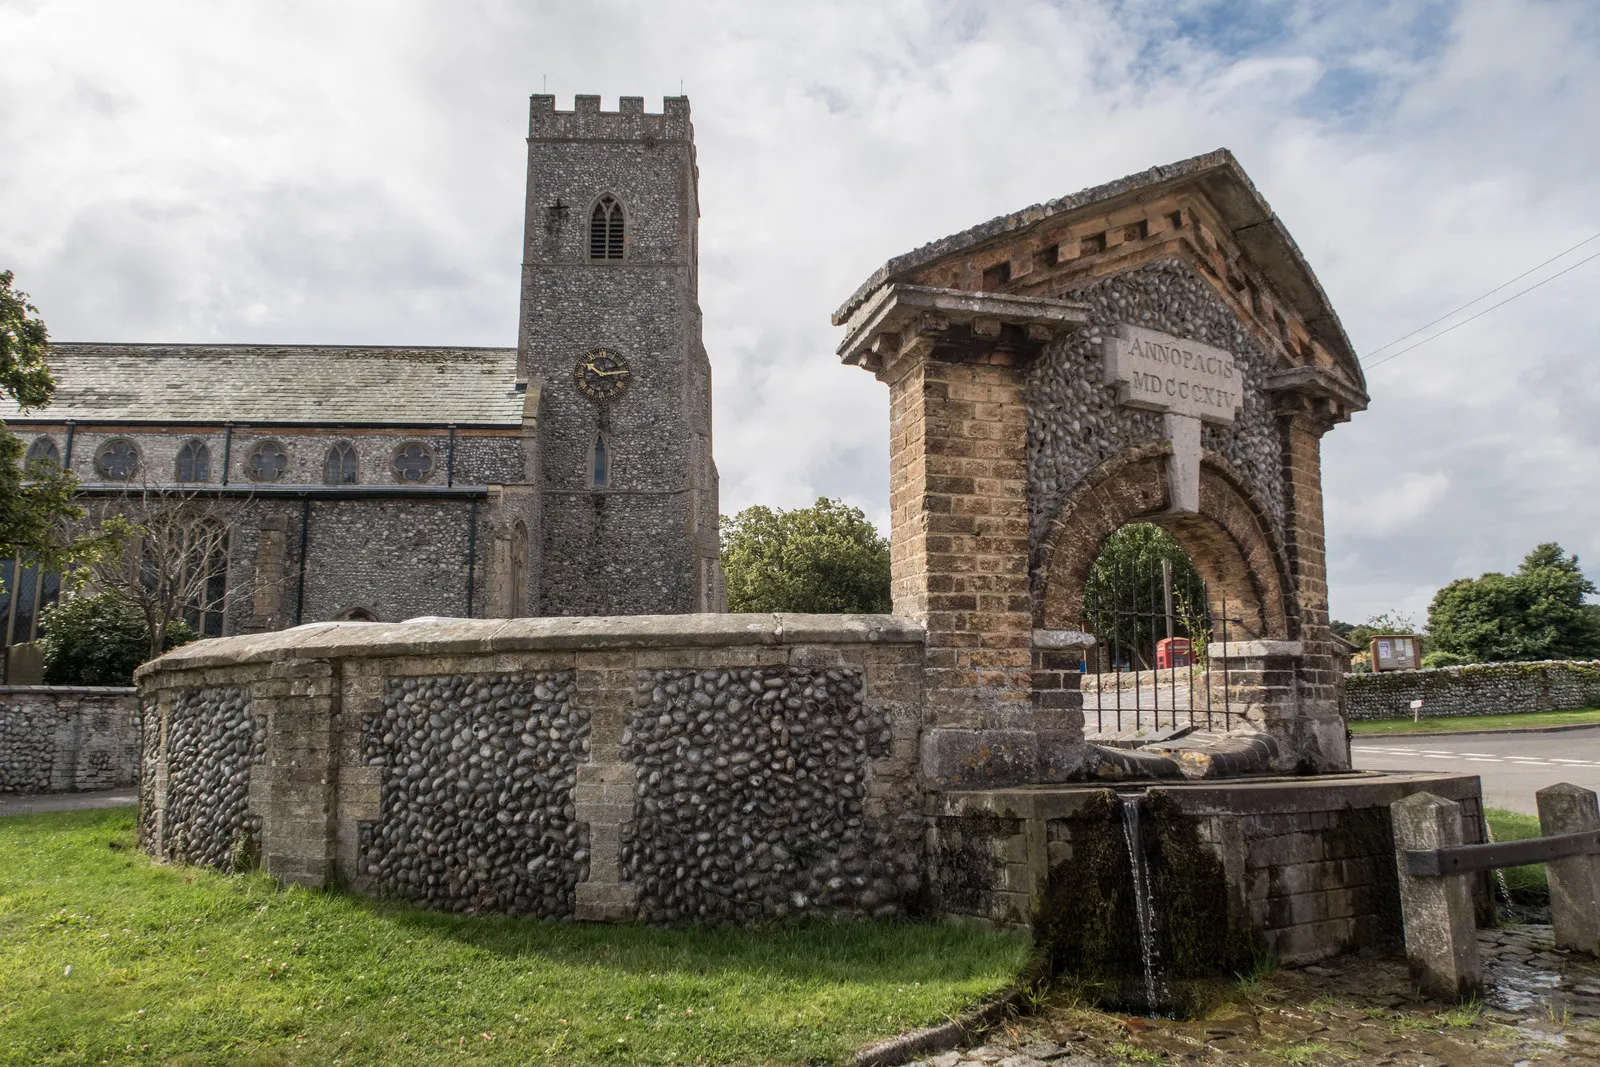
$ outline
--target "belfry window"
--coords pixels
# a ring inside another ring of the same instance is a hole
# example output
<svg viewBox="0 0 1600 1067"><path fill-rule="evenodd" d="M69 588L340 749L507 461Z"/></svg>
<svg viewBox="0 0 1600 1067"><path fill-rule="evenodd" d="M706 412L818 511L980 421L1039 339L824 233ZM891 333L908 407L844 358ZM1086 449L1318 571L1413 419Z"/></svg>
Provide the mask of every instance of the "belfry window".
<svg viewBox="0 0 1600 1067"><path fill-rule="evenodd" d="M181 447L177 454L175 468L176 480L180 483L203 483L209 481L209 448L203 441L190 440Z"/></svg>
<svg viewBox="0 0 1600 1067"><path fill-rule="evenodd" d="M57 446L52 437L42 436L34 439L30 444L25 455L24 466L25 471L29 470L39 463L46 463L59 468L61 464L61 457Z"/></svg>
<svg viewBox="0 0 1600 1067"><path fill-rule="evenodd" d="M328 450L325 473L325 483L330 485L347 484L355 484L358 479L357 454L352 444L346 441L341 441L336 443Z"/></svg>
<svg viewBox="0 0 1600 1067"><path fill-rule="evenodd" d="M591 260L620 260L624 258L625 221L622 205L609 194L602 197L595 205L591 215L589 254Z"/></svg>
<svg viewBox="0 0 1600 1067"><path fill-rule="evenodd" d="M597 434L593 442L591 465L591 487L597 489L607 488L609 480L609 459L607 442L604 434Z"/></svg>

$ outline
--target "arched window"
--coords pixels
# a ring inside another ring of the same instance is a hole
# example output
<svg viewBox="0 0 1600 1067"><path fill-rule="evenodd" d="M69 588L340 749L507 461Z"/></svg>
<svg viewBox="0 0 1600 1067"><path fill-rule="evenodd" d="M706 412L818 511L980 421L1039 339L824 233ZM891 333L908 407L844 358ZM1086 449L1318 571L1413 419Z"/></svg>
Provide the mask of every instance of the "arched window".
<svg viewBox="0 0 1600 1067"><path fill-rule="evenodd" d="M590 260L620 260L624 258L624 245L625 223L622 205L612 196L607 194L596 203L591 215L590 228Z"/></svg>
<svg viewBox="0 0 1600 1067"><path fill-rule="evenodd" d="M95 453L95 465L99 474L108 481L130 481L139 468L139 453L133 442L125 438L113 438L102 443Z"/></svg>
<svg viewBox="0 0 1600 1067"><path fill-rule="evenodd" d="M177 454L175 466L176 480L180 483L203 483L209 481L209 448L202 440L189 440L181 447Z"/></svg>
<svg viewBox="0 0 1600 1067"><path fill-rule="evenodd" d="M38 463L47 463L59 468L61 464L61 457L57 446L52 438L47 436L41 436L34 439L28 447L24 461L24 471L28 470Z"/></svg>
<svg viewBox="0 0 1600 1067"><path fill-rule="evenodd" d="M228 595L229 530L226 524L213 519L205 518L164 529L162 537L146 537L143 546L147 584L155 588L155 575L161 575L167 589L181 598L183 618L202 638L223 636ZM176 559L160 558L170 551Z"/></svg>
<svg viewBox="0 0 1600 1067"><path fill-rule="evenodd" d="M335 621L378 622L376 615L368 609L360 607L355 607L347 610L339 615Z"/></svg>
<svg viewBox="0 0 1600 1067"><path fill-rule="evenodd" d="M283 475L288 465L287 453L281 444L271 439L257 443L250 451L247 460L247 474L252 481L263 482L278 481Z"/></svg>
<svg viewBox="0 0 1600 1067"><path fill-rule="evenodd" d="M328 451L325 470L325 482L330 485L345 484L354 484L358 481L357 454L352 444L346 440L335 443Z"/></svg>
<svg viewBox="0 0 1600 1067"><path fill-rule="evenodd" d="M592 448L590 479L592 488L601 489L608 487L609 477L609 455L607 442L603 433L597 433Z"/></svg>
<svg viewBox="0 0 1600 1067"><path fill-rule="evenodd" d="M395 449L392 461L392 467L397 481L404 483L415 483L427 481L433 471L435 464L433 452L426 444L418 441L404 442Z"/></svg>

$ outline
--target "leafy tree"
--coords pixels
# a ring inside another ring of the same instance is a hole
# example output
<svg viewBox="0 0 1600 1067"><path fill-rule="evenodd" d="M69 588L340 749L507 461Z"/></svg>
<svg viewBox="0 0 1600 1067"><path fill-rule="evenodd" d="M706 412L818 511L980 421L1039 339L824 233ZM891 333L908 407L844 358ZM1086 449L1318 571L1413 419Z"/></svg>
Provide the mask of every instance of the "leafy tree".
<svg viewBox="0 0 1600 1067"><path fill-rule="evenodd" d="M61 570L108 550L108 541L99 537L73 538L67 535L67 524L83 517L83 510L74 503L77 479L49 463L40 462L23 472L24 445L0 423L0 557L20 553L47 570ZM13 272L0 272L0 394L25 411L48 406L55 386L47 363L48 331L26 294L13 289Z"/></svg>
<svg viewBox="0 0 1600 1067"><path fill-rule="evenodd" d="M1372 615L1365 622L1352 626L1345 624L1348 628L1340 635L1363 650L1368 650L1373 636L1395 634L1417 634L1417 627L1414 617L1409 613L1394 609Z"/></svg>
<svg viewBox="0 0 1600 1067"><path fill-rule="evenodd" d="M44 615L45 633L41 639L45 684L123 686L132 684L133 671L150 656L149 628L140 609L112 592L101 593L69 596L58 605L47 609ZM166 629L163 651L195 639L195 632L180 621Z"/></svg>
<svg viewBox="0 0 1600 1067"><path fill-rule="evenodd" d="M1084 597L1084 628L1097 636L1101 654L1119 661L1127 660L1136 670L1154 666L1155 643L1166 636L1162 560L1171 563L1174 609L1173 636L1190 637L1197 665L1202 663L1210 634L1204 584L1186 551L1169 532L1152 523L1135 523L1121 527L1105 539L1091 566Z"/></svg>
<svg viewBox="0 0 1600 1067"><path fill-rule="evenodd" d="M786 510L756 505L720 519L722 562L727 581L729 609L735 612L884 613L891 609L889 545L860 509L820 497L812 507Z"/></svg>
<svg viewBox="0 0 1600 1067"><path fill-rule="evenodd" d="M1557 543L1549 542L1535 546L1512 576L1490 571L1476 579L1457 579L1438 591L1429 607L1429 636L1435 650L1462 657L1467 663L1592 657L1600 652L1600 619L1583 600L1597 589L1582 573L1577 556L1565 554Z"/></svg>

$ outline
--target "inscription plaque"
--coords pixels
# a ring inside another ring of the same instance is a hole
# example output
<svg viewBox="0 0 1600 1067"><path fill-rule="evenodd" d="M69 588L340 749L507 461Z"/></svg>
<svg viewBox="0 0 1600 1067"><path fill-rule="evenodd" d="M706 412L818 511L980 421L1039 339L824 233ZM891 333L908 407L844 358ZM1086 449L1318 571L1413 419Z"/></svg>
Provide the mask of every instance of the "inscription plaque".
<svg viewBox="0 0 1600 1067"><path fill-rule="evenodd" d="M1242 403L1242 382L1232 354L1226 350L1146 328L1122 324L1103 343L1106 382L1116 383L1118 402L1128 406L1188 416L1219 425L1233 425Z"/></svg>

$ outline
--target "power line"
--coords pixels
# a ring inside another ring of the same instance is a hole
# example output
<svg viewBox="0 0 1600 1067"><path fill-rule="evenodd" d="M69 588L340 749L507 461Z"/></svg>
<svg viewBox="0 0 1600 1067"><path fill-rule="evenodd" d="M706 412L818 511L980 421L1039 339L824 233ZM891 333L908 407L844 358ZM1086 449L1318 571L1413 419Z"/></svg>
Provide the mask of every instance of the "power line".
<svg viewBox="0 0 1600 1067"><path fill-rule="evenodd" d="M1547 266L1571 251L1575 251L1600 236L1600 234L1591 234L1561 253L1556 253L1545 261L1528 268L1516 277L1500 283L1487 293L1480 294L1480 296L1475 296L1453 312L1447 312L1429 323L1425 323L1409 333L1405 334L1405 338L1396 338L1383 346L1377 347L1363 356L1363 360L1368 360L1386 349L1391 349L1407 338L1412 338L1431 326L1436 326L1458 312L1463 312L1484 299L1489 298L1505 288L1513 282L1520 282L1541 267Z"/></svg>
<svg viewBox="0 0 1600 1067"><path fill-rule="evenodd" d="M1365 370L1370 370L1412 350L1428 343L1451 332L1456 329L1503 306L1528 293L1554 280L1584 264L1600 257L1600 251L1581 260L1548 277L1543 279L1536 283L1494 304L1459 322L1455 323L1443 330L1396 352L1392 354L1365 366ZM1525 277L1527 273L1531 273L1531 271L1519 276L1520 277ZM1574 247L1580 247L1582 243L1588 243L1585 241ZM1413 336L1419 330L1407 336ZM1477 301L1469 302L1469 306ZM1600 237L1600 233L1594 236ZM1504 285L1496 288L1504 288ZM1491 290L1492 293L1497 290ZM1483 299L1483 296L1477 299ZM1398 342L1390 342L1392 344ZM1593 237L1588 240L1593 240ZM1546 263L1551 262L1547 260ZM1484 294L1486 296L1491 294ZM1434 320L1436 322L1441 320ZM1562 253L1564 256L1566 253ZM1560 258L1559 256L1554 258ZM1444 316L1447 318L1450 316ZM1427 327L1423 327L1425 330ZM1454 314L1455 312L1450 313Z"/></svg>

